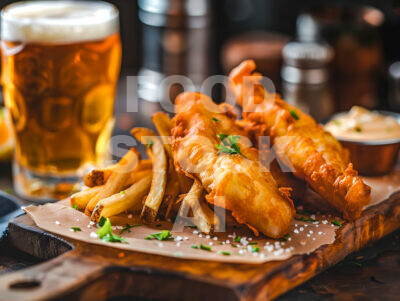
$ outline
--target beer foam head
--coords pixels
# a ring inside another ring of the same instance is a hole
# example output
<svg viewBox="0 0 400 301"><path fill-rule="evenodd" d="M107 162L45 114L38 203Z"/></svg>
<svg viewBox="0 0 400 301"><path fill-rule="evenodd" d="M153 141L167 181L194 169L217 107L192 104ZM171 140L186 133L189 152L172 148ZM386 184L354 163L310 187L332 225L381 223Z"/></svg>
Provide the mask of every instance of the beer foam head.
<svg viewBox="0 0 400 301"><path fill-rule="evenodd" d="M112 5L108 3L99 1L92 2L52 1L34 1L30 2L20 2L12 4L4 8L1 13L1 40L16 42L49 43L69 43L98 40L102 39L119 31L119 23L118 10Z"/></svg>

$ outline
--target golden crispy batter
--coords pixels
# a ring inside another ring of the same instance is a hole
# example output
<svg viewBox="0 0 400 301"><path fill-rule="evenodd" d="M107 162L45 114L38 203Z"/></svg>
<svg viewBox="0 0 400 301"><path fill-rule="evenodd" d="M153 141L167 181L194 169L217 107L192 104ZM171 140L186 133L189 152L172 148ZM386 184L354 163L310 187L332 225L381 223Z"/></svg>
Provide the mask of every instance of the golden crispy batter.
<svg viewBox="0 0 400 301"><path fill-rule="evenodd" d="M259 83L261 74L253 73L256 67L254 61L248 60L243 62L230 73L230 77L233 81L232 88L237 97L238 101L243 108L243 117L252 123L251 129L256 137L265 136L270 136L272 143L277 149L278 154L284 154L291 163L295 169L294 174L299 178L304 180L317 192L339 211L343 214L344 218L352 220L360 216L363 207L370 202L370 187L365 184L348 161L349 156L347 150L343 149L339 142L329 133L323 130L322 126L318 125L313 118L283 101L278 94L268 93Z"/></svg>
<svg viewBox="0 0 400 301"><path fill-rule="evenodd" d="M268 171L260 167L257 149L253 147L242 129L235 124L235 116L230 110L226 111L227 105L215 105L210 98L199 93L181 93L175 103L180 110L174 118L174 127L172 131L173 153L177 170L192 178L200 181L205 189L209 193L206 197L208 202L230 210L237 221L241 223L246 223L254 232L260 231L269 237L278 238L287 233L294 214L293 204L285 189L279 190L275 181ZM244 156L237 154L219 153L215 146L222 143L217 134L236 135L240 136L238 143L241 152Z"/></svg>

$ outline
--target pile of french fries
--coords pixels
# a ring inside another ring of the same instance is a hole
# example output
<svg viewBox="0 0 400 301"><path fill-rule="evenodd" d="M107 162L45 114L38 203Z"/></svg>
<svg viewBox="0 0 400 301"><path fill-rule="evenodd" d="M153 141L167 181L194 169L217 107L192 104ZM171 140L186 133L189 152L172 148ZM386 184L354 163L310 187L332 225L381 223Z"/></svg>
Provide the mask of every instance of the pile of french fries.
<svg viewBox="0 0 400 301"><path fill-rule="evenodd" d="M131 148L118 163L101 169L95 169L86 174L84 178L84 183L87 188L72 195L70 199L71 205L76 209L84 211L86 215L90 216L92 221L97 223L102 216L106 218L124 213L135 214L139 215L144 224L150 224L156 221L163 220L169 221L178 215L185 217L183 213L189 213L192 222L204 233L212 233L220 228L220 219L213 211L205 200L205 192L201 184L179 173L175 170L170 139L173 123L167 114L159 112L153 115L152 120L157 130L158 134L146 128L135 128L130 132L138 141L147 146L147 152L149 159L141 159L140 154L135 148Z"/></svg>

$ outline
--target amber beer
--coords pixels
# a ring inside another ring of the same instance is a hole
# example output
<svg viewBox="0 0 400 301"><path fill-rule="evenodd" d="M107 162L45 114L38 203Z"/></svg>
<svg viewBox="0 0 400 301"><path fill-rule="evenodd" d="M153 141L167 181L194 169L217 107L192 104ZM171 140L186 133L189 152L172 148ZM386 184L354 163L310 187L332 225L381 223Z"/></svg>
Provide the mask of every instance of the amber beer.
<svg viewBox="0 0 400 301"><path fill-rule="evenodd" d="M18 192L28 198L55 198L58 190L69 186L64 184L70 179L78 176L91 166L103 163L113 123L113 108L121 58L121 45L119 31L118 11L113 5L103 2L34 1L12 4L2 10L2 80L6 105L11 114L15 131L16 145L14 168L14 178Z"/></svg>

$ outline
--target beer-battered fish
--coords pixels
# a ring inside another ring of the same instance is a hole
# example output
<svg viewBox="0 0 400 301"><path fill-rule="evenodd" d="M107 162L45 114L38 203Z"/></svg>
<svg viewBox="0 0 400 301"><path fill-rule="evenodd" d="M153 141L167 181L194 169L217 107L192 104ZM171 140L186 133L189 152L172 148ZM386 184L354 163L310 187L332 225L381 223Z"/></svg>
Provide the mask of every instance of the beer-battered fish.
<svg viewBox="0 0 400 301"><path fill-rule="evenodd" d="M189 92L180 94L177 98L175 104L179 109L174 118L174 127L172 131L172 144L174 160L178 171L182 172L192 178L200 181L208 194L206 198L208 202L227 209L231 211L233 216L238 222L247 224L257 235L257 230L272 238L278 238L288 233L291 221L294 215L294 208L286 188L278 188L275 181L269 172L259 164L258 151L251 144L245 133L235 122L235 116L228 105L217 105L208 97L199 93Z"/></svg>
<svg viewBox="0 0 400 301"><path fill-rule="evenodd" d="M243 115L246 120L252 122L253 136L270 136L279 156L286 156L295 169L294 174L299 178L304 180L318 193L339 211L347 219L352 220L360 216L363 206L367 205L370 201L371 188L362 181L357 172L349 161L348 153L331 134L323 130L322 126L318 125L313 118L282 100L278 94L268 93L260 83L261 75L253 72L256 67L254 61L248 59L231 71L229 76L232 80L232 89L236 95L238 101L243 109Z"/></svg>

